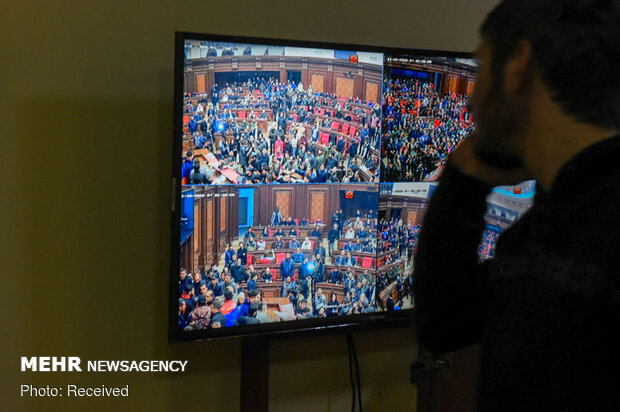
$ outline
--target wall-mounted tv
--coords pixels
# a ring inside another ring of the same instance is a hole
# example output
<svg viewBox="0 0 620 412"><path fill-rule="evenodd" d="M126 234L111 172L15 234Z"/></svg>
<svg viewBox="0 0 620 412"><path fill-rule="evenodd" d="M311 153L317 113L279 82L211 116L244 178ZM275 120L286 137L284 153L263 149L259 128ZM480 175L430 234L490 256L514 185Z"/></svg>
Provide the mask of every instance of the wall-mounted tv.
<svg viewBox="0 0 620 412"><path fill-rule="evenodd" d="M468 111L468 100L477 79L476 65L468 54L433 51L408 51L367 46L250 38L177 32L175 60L173 180L174 188L170 293L170 339L175 341L271 333L309 332L345 328L371 328L408 324L415 307L411 288L417 241L426 208L449 152L474 129L473 117ZM528 198L524 192L517 205L509 200L512 189L506 188L489 203L489 226L480 244L481 259L492 256L496 236L522 213Z"/></svg>

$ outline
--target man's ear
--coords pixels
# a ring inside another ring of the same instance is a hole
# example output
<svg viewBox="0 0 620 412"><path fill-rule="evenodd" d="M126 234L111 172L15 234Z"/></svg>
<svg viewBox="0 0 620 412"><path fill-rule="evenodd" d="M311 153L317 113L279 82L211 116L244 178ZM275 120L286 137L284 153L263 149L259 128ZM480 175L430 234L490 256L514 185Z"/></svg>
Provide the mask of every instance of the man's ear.
<svg viewBox="0 0 620 412"><path fill-rule="evenodd" d="M504 89L506 93L511 94L519 91L526 87L530 80L532 66L533 62L532 47L530 43L525 40L521 40L516 45L513 52L505 64L504 73Z"/></svg>

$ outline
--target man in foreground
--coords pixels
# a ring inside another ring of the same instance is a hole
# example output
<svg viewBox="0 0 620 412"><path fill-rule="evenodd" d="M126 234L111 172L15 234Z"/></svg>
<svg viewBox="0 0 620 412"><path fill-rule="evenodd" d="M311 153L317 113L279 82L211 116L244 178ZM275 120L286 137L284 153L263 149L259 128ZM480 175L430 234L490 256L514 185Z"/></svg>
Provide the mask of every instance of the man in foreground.
<svg viewBox="0 0 620 412"><path fill-rule="evenodd" d="M616 0L505 0L490 14L481 29L482 39L476 53L481 67L471 104L477 124L476 135L465 140L450 157L429 207L419 241L414 284L420 342L433 352L448 352L481 342L482 348L478 387L478 409L484 411L620 411L620 364L618 360L620 311L620 128L620 3ZM498 239L495 258L479 264L477 250L485 225L486 197L492 186L512 184L535 178L538 184L534 206Z"/></svg>

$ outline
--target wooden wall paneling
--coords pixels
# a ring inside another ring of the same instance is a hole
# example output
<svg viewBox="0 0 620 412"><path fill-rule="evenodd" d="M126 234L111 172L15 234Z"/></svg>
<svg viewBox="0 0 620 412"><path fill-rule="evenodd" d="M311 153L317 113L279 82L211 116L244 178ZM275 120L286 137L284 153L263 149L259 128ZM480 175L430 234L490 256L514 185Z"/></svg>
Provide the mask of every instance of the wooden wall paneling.
<svg viewBox="0 0 620 412"><path fill-rule="evenodd" d="M211 92L211 88L214 86L215 82L215 78L214 71L212 70L207 70L206 75L206 84L207 92L209 93ZM209 67L213 67L213 63L210 63Z"/></svg>
<svg viewBox="0 0 620 412"><path fill-rule="evenodd" d="M328 189L326 188L322 188L318 189L314 189L310 191L310 195L308 197L307 209L308 219L313 220L320 218L323 222L327 222L332 218L326 212L327 207Z"/></svg>
<svg viewBox="0 0 620 412"><path fill-rule="evenodd" d="M216 243L215 230L216 226L215 215L215 201L211 198L206 200L207 203L206 212L207 215L205 220L207 232L207 260L211 263L215 261L217 250Z"/></svg>
<svg viewBox="0 0 620 412"><path fill-rule="evenodd" d="M191 268L187 268L193 271L199 267L200 256L201 252L201 239L200 235L201 221L201 213L200 202L199 198L194 198L194 222L193 247L193 260Z"/></svg>
<svg viewBox="0 0 620 412"><path fill-rule="evenodd" d="M467 83L467 87L466 94L469 96L471 96L474 90L475 85L475 81L470 79L468 79Z"/></svg>
<svg viewBox="0 0 620 412"><path fill-rule="evenodd" d="M416 225L417 223L417 219L418 211L412 210L408 210L406 219L407 219L404 223L406 224L410 222L411 222L412 225Z"/></svg>
<svg viewBox="0 0 620 412"><path fill-rule="evenodd" d="M352 79L341 77L336 77L336 95L340 97L340 96L344 96L348 98L353 97L354 93L354 80Z"/></svg>
<svg viewBox="0 0 620 412"><path fill-rule="evenodd" d="M334 77L333 64L328 64L324 85L325 89L324 92L327 93L334 93L335 88L334 83Z"/></svg>
<svg viewBox="0 0 620 412"><path fill-rule="evenodd" d="M324 92L325 76L322 74L313 74L315 73L311 74L311 83L313 92Z"/></svg>
<svg viewBox="0 0 620 412"><path fill-rule="evenodd" d="M234 194L234 196L229 196L227 202L228 200L229 219L228 226L229 230L227 230L228 237L227 240L229 242L233 240L238 238L239 234L239 211L238 190L235 188L228 188L229 194Z"/></svg>
<svg viewBox="0 0 620 412"><path fill-rule="evenodd" d="M280 209L282 215L285 219L291 216L292 198L292 190L290 189L279 190L274 188L275 196L275 202L274 209L277 205Z"/></svg>
<svg viewBox="0 0 620 412"><path fill-rule="evenodd" d="M363 72L361 69L358 71L353 71L353 72L355 76L353 80L354 80L354 84L353 95L352 97L355 97L364 98L364 94L365 82Z"/></svg>
<svg viewBox="0 0 620 412"><path fill-rule="evenodd" d="M365 90L364 99L367 101L378 102L379 94L379 84L370 81L366 81L365 84Z"/></svg>
<svg viewBox="0 0 620 412"><path fill-rule="evenodd" d="M196 88L195 87L195 77L193 74L193 70L192 66L189 66L185 68L184 75L184 82L185 90L191 92L195 92Z"/></svg>
<svg viewBox="0 0 620 412"><path fill-rule="evenodd" d="M458 77L456 76L451 75L449 76L448 87L448 92L451 93L457 93L458 91Z"/></svg>
<svg viewBox="0 0 620 412"><path fill-rule="evenodd" d="M206 78L205 74L197 74L196 77L196 92L200 94L206 92Z"/></svg>

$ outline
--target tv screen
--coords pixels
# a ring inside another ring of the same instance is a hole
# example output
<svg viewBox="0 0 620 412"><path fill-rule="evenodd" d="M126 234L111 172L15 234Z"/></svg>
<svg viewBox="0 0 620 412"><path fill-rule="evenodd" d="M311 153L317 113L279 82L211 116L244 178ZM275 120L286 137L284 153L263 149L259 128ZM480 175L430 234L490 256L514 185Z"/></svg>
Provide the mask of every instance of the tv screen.
<svg viewBox="0 0 620 412"><path fill-rule="evenodd" d="M477 77L475 63L462 53L406 51L363 46L177 33L175 70L173 239L170 286L170 336L173 341L256 334L381 327L405 324L411 317L414 305L411 287L417 241L426 208L449 152L474 129L473 118L466 108ZM533 183L520 189L498 187L489 198L488 226L480 245L480 259L493 257L495 237L523 213L533 193Z"/></svg>

